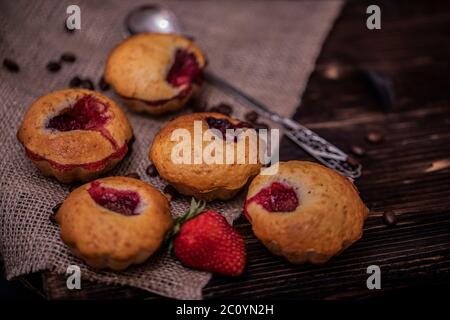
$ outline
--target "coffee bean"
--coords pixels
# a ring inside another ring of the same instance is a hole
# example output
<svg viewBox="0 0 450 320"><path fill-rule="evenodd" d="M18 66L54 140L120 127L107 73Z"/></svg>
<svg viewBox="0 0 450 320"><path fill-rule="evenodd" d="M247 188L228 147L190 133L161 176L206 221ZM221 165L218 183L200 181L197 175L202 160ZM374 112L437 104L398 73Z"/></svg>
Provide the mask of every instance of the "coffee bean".
<svg viewBox="0 0 450 320"><path fill-rule="evenodd" d="M106 82L103 76L102 76L99 81L98 84L99 88L103 91L106 91L110 89L110 85Z"/></svg>
<svg viewBox="0 0 450 320"><path fill-rule="evenodd" d="M146 174L151 177L155 177L159 174L156 168L153 164L151 164L147 167L146 172Z"/></svg>
<svg viewBox="0 0 450 320"><path fill-rule="evenodd" d="M76 76L74 77L70 80L69 85L71 88L75 88L80 86L82 81L82 79L80 77Z"/></svg>
<svg viewBox="0 0 450 320"><path fill-rule="evenodd" d="M3 66L9 71L13 73L18 73L20 70L20 68L18 64L14 61L10 59L6 58L3 61Z"/></svg>
<svg viewBox="0 0 450 320"><path fill-rule="evenodd" d="M47 65L46 67L48 71L53 73L59 71L61 68L61 64L57 62L53 61L50 61Z"/></svg>
<svg viewBox="0 0 450 320"><path fill-rule="evenodd" d="M245 114L245 118L248 122L252 123L256 123L256 120L257 122L259 116L257 112L253 111L251 111Z"/></svg>
<svg viewBox="0 0 450 320"><path fill-rule="evenodd" d="M192 101L191 107L193 111L198 112L204 112L207 108L207 104L203 102L197 101L193 102Z"/></svg>
<svg viewBox="0 0 450 320"><path fill-rule="evenodd" d="M70 53L63 53L60 58L61 61L69 63L72 63L76 61L76 56L74 54Z"/></svg>
<svg viewBox="0 0 450 320"><path fill-rule="evenodd" d="M141 178L139 174L135 172L132 172L127 174L124 176L131 178L138 179L140 180Z"/></svg>
<svg viewBox="0 0 450 320"><path fill-rule="evenodd" d="M187 107L192 109L195 112L203 112L207 109L207 105L206 103L200 96L196 95L191 98L188 101L186 105Z"/></svg>
<svg viewBox="0 0 450 320"><path fill-rule="evenodd" d="M89 79L86 79L82 80L80 84L80 88L88 89L90 90L94 90L95 88L93 82Z"/></svg>
<svg viewBox="0 0 450 320"><path fill-rule="evenodd" d="M355 145L354 144L351 148L351 152L355 155L361 157L365 155L366 154L366 150L363 148L359 146Z"/></svg>
<svg viewBox="0 0 450 320"><path fill-rule="evenodd" d="M164 195L165 194L169 201L171 201L175 199L178 195L178 191L173 187L171 185L167 185L163 190Z"/></svg>
<svg viewBox="0 0 450 320"><path fill-rule="evenodd" d="M219 105L215 106L210 109L211 112L217 112L223 114L228 115L228 116L232 114L233 110L232 106L229 105L225 103L220 103Z"/></svg>
<svg viewBox="0 0 450 320"><path fill-rule="evenodd" d="M384 137L382 133L377 131L371 131L366 135L366 139L369 143L376 144L381 143L384 139Z"/></svg>
<svg viewBox="0 0 450 320"><path fill-rule="evenodd" d="M387 211L383 213L383 220L386 225L393 225L397 224L398 220L396 214L392 211Z"/></svg>

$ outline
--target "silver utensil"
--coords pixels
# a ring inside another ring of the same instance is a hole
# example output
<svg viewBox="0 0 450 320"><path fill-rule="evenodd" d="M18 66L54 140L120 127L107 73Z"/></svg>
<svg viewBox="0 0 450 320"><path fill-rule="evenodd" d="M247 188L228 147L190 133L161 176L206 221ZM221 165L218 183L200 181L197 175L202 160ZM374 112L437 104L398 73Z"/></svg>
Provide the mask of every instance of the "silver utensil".
<svg viewBox="0 0 450 320"><path fill-rule="evenodd" d="M263 116L277 123L282 124L286 131L286 136L321 163L337 171L343 175L353 179L358 178L361 174L362 166L341 150L324 139L317 134L298 123L288 118L284 118L273 112L266 106L260 102L249 96L223 79L209 72L205 72L205 78L208 82L225 90L242 100L255 109ZM183 34L181 25L180 25L176 16L170 11L155 5L150 4L139 7L130 12L125 21L127 29L130 34L134 34L144 32L154 32Z"/></svg>

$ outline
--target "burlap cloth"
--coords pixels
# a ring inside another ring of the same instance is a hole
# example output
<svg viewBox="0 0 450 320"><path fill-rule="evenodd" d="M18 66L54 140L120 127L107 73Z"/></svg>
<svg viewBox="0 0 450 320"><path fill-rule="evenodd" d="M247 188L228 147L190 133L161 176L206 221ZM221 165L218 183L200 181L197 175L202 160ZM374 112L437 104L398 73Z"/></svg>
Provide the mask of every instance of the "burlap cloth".
<svg viewBox="0 0 450 320"><path fill-rule="evenodd" d="M16 139L16 133L24 113L32 101L45 93L67 87L70 79L75 75L99 80L108 52L125 37L123 22L128 11L145 2L119 1L16 1L0 2L0 58L10 57L20 63L21 73L13 74L1 68L0 95L1 99L0 112L0 189L1 227L0 247L8 279L28 273L46 270L64 274L68 265L75 264L81 267L82 278L109 284L117 284L134 286L169 297L181 299L202 299L202 290L212 275L185 268L173 258L163 253L145 263L122 272L100 271L93 270L71 254L59 238L59 228L48 219L52 208L67 196L69 187L41 175L24 155L24 151ZM208 57L210 70L224 78L285 116L290 116L297 106L322 44L342 5L340 1L330 1L270 2L243 1L199 2L195 1L165 2L165 6L173 10L180 19L187 34L193 35ZM173 115L156 119L127 111L136 139L132 154L109 174L113 176L137 171L144 180L161 189L167 184L159 178L150 178L145 174L149 146L157 130ZM210 106L220 102L228 102L235 106L234 116L241 117L249 108L217 89L207 85L200 98ZM242 193L235 199L226 203L216 202L209 204L224 214L230 223L241 213L244 194ZM81 30L69 35L64 29L67 6L76 2L81 8ZM51 75L45 67L49 60L57 60L62 52L74 52L79 59L73 64L65 64L60 72ZM181 214L187 207L189 198L182 198L172 202L173 215ZM110 90L107 95L120 102Z"/></svg>

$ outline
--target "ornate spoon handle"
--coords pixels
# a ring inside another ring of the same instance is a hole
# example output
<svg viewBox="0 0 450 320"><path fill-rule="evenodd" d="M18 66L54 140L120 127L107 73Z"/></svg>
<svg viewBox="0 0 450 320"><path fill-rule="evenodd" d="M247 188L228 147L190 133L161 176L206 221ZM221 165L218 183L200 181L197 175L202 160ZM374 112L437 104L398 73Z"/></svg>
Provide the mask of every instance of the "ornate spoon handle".
<svg viewBox="0 0 450 320"><path fill-rule="evenodd" d="M284 126L286 130L286 135L294 142L321 163L337 171L343 175L353 179L357 178L361 175L362 167L360 164L354 164L348 155L312 131L297 122L287 118L284 118L269 110L266 106L247 95L224 80L210 73L205 73L205 79L211 83L229 92L244 101L264 116Z"/></svg>

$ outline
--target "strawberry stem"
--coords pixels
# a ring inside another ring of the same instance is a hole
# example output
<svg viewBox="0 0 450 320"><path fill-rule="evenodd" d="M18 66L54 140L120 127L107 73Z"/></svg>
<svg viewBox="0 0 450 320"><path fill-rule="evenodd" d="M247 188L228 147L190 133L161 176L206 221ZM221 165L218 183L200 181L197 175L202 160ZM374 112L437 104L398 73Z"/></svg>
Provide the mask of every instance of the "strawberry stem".
<svg viewBox="0 0 450 320"><path fill-rule="evenodd" d="M193 218L199 214L204 210L206 206L206 202L202 201L201 200L197 202L194 197L191 200L190 208L186 212L186 213L174 219L174 225L165 238L165 242L169 244L169 252L172 252L173 246L173 241L175 237L181 228L184 223Z"/></svg>

